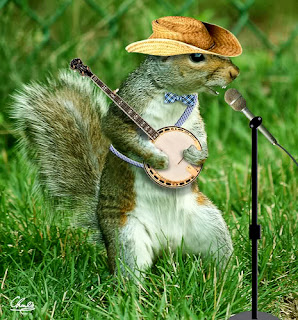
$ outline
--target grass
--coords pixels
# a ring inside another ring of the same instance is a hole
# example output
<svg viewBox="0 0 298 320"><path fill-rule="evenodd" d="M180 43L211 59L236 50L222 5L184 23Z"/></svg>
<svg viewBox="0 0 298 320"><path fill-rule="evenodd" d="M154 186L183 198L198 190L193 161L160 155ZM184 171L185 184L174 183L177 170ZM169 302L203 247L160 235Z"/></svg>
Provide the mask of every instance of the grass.
<svg viewBox="0 0 298 320"><path fill-rule="evenodd" d="M221 277L217 277L211 261L203 261L192 256L182 257L181 252L164 254L147 274L146 278L139 287L118 277L114 278L108 273L106 257L103 249L88 241L90 233L85 230L71 228L65 223L61 222L62 218L69 216L66 212L59 217L53 215L39 193L34 190L35 175L26 170L26 165L18 158L11 165L11 171L7 177L5 191L2 184L1 201L0 272L2 279L1 311L3 319L13 317L8 301L17 296L23 297L35 304L34 318L80 319L84 318L129 319L141 318L148 319L226 319L230 314L250 309L251 276L250 271L250 247L247 235L248 231L248 214L249 206L243 197L249 195L249 184L242 182L235 166L228 168L223 166L229 175L221 193L214 192L213 199L220 201L225 201L225 189L234 194L232 186L236 179L245 189L232 203L230 212L223 210L233 237L235 253L227 271ZM259 306L260 310L272 313L284 319L295 319L294 301L297 290L297 222L295 216L295 204L289 189L294 181L287 181L288 187L280 183L276 187L276 194L267 195L266 200L260 200L262 232L262 238L260 242L259 281ZM269 167L262 181L275 180ZM269 185L261 184L260 193ZM220 206L224 209L226 203L222 202ZM292 165L289 170L294 174ZM208 180L201 185L209 184ZM221 186L220 182L213 184ZM19 170L20 165L24 170Z"/></svg>
<svg viewBox="0 0 298 320"><path fill-rule="evenodd" d="M130 42L147 37L150 33L149 21L159 16L179 13L181 6L175 1L170 5L163 1L157 3L108 1L101 9L106 10L104 18L86 3L74 2L50 29L50 41L39 51L33 51L42 43L43 35L42 30L26 13L26 8L21 9L11 1L0 10L1 33L0 38L0 50L2 65L0 110L0 319L19 319L20 313L10 311L10 301L17 296L27 299L23 303L34 302L35 310L26 316L30 319L179 319L219 320L227 319L233 314L250 309L251 282L250 261L251 254L248 232L250 205L250 132L247 119L226 106L223 100L223 90L218 98L200 95L201 113L206 123L210 156L199 178L199 187L222 211L231 232L235 251L226 272L218 276L211 261L204 261L192 256L182 257L181 252L168 252L163 254L139 286L119 277L109 275L104 249L91 241L92 230L70 227L71 213L64 211L55 212L36 186L36 174L15 147L16 141L6 108L10 100L9 95L23 82L34 80L43 81L50 71L54 76L75 56L82 57L102 79L112 87L117 87L125 77L142 59L141 55L124 53L123 47ZM259 222L262 226L262 237L259 243L259 310L273 314L283 320L298 319L297 210L297 168L282 151L272 146L260 134L259 139ZM265 124L282 145L298 159L297 140L297 93L298 79L295 67L297 61L294 44L278 60L261 46L248 31L244 30L239 36L245 52L233 61L240 67L241 75L233 85L243 93L251 110L262 117ZM236 13L222 1L217 1L217 7L186 0L182 14L199 17L230 28ZM259 9L257 3L253 10L272 39L279 39L284 30L272 27L274 16ZM55 12L55 3L43 8L40 2L34 1L29 5L41 16L46 17ZM117 9L122 4L123 15L117 15ZM12 21L19 21L17 31ZM292 8L288 0L286 8Z"/></svg>

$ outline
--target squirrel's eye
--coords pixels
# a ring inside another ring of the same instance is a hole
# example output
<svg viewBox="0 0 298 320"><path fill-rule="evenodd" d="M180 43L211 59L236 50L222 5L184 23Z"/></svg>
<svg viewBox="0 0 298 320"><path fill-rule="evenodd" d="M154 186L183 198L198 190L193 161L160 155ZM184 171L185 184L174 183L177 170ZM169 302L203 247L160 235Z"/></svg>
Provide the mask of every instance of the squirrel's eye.
<svg viewBox="0 0 298 320"><path fill-rule="evenodd" d="M190 60L194 62L200 62L204 60L205 60L204 55L200 53L193 53L195 54L190 54Z"/></svg>

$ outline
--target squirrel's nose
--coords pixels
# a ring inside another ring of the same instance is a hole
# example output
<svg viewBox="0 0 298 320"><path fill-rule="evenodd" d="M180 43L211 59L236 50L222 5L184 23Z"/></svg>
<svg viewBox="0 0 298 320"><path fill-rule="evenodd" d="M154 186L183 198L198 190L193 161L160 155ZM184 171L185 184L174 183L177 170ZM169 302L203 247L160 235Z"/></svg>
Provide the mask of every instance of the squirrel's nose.
<svg viewBox="0 0 298 320"><path fill-rule="evenodd" d="M240 72L238 67L236 66L230 66L228 70L228 73L231 79L232 80L233 80L238 76Z"/></svg>

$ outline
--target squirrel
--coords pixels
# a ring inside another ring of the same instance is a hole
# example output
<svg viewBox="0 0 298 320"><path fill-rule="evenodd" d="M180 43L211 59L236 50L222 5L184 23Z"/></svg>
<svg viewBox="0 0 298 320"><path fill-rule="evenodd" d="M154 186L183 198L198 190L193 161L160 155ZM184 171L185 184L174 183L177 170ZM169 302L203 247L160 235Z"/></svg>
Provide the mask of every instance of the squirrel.
<svg viewBox="0 0 298 320"><path fill-rule="evenodd" d="M24 86L20 91L14 94L13 113L20 136L20 140L30 157L35 159L42 182L53 196L67 200L79 208L81 214L93 217L100 232L107 251L109 267L112 273L117 272L116 261L119 257L121 271L125 272L127 267L137 275L152 265L162 250L168 247L174 250L183 243L182 252L204 256L211 255L215 257L221 267L225 265L233 251L232 241L226 224L219 209L199 190L196 182L179 189L170 189L162 187L152 182L141 168L137 168L115 156L108 148L111 143L119 151L130 158L143 161L155 168L166 168L168 163L167 155L157 148L145 137L141 134L134 123L113 103L108 104L105 97L89 79L83 78L72 71L62 70L57 80L49 78L47 84L32 83ZM213 86L225 87L239 75L239 69L227 57L210 54L195 53L167 56L148 55L138 68L130 74L120 87L117 93L149 123L156 129L174 124L185 109L185 105L179 101L169 104L164 104L164 94L169 91L181 94L208 92L214 94ZM196 165L204 162L208 156L207 138L198 103L183 126L197 137L202 146L202 151L192 148L185 150L184 156L187 161Z"/></svg>

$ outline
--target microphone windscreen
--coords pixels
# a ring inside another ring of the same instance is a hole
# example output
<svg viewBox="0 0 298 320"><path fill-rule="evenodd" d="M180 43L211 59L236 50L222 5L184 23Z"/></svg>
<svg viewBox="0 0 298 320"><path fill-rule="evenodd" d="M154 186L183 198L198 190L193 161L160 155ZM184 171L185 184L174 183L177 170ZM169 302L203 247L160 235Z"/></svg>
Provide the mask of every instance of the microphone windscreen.
<svg viewBox="0 0 298 320"><path fill-rule="evenodd" d="M230 105L235 111L240 111L246 108L246 101L242 96L236 89L232 88L229 88L225 93L224 100L225 98L226 103Z"/></svg>

